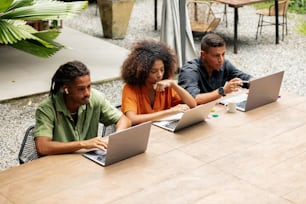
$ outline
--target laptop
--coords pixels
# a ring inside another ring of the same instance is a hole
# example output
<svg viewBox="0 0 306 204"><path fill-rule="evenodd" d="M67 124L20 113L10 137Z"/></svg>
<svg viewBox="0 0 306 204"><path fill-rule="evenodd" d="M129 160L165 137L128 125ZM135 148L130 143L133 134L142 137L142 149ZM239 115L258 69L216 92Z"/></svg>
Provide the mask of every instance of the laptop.
<svg viewBox="0 0 306 204"><path fill-rule="evenodd" d="M221 104L227 104L228 102L232 102L236 103L236 109L245 112L256 108L276 101L278 99L281 86L284 74L284 70L279 72L275 73L259 78L254 79L249 81L249 89L248 93L239 94L239 95L229 98L220 101Z"/></svg>
<svg viewBox="0 0 306 204"><path fill-rule="evenodd" d="M155 121L154 120L153 125L163 128L169 131L175 132L182 129L190 126L203 121L207 118L212 109L216 104L216 100L208 103L196 106L195 108L190 109L184 113L180 113L160 119L159 121Z"/></svg>
<svg viewBox="0 0 306 204"><path fill-rule="evenodd" d="M144 153L146 151L152 122L146 122L129 128L118 132L113 133L108 136L108 146L107 150L94 150L84 153L83 156L103 166L107 166L112 164L129 158L138 154Z"/></svg>

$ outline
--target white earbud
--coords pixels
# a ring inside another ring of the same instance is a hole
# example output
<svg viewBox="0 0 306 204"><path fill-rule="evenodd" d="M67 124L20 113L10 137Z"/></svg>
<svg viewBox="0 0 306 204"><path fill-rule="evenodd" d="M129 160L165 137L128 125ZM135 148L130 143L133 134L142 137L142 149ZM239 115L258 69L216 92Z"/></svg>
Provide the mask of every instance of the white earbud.
<svg viewBox="0 0 306 204"><path fill-rule="evenodd" d="M67 88L64 89L64 90L66 94L69 94L69 92Z"/></svg>

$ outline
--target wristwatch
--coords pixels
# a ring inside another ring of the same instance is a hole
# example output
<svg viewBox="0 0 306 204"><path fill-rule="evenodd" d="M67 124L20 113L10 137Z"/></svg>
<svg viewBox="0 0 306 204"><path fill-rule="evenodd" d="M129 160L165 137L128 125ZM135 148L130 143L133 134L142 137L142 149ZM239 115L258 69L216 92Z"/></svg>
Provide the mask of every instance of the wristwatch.
<svg viewBox="0 0 306 204"><path fill-rule="evenodd" d="M221 87L218 89L218 93L222 96L226 96L225 91L224 93L224 89L225 88Z"/></svg>

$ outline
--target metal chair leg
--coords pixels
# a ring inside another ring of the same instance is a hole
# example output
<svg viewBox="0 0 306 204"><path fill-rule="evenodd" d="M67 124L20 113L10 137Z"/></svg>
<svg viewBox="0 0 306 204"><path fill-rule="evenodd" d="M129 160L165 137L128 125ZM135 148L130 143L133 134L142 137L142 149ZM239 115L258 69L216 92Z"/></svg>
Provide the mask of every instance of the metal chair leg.
<svg viewBox="0 0 306 204"><path fill-rule="evenodd" d="M263 16L259 14L259 18L257 28L256 35L256 39L255 37L256 41L258 37L259 27L262 26L261 23L261 16Z"/></svg>
<svg viewBox="0 0 306 204"><path fill-rule="evenodd" d="M225 20L226 26L226 28L228 24L227 17L227 4L224 4L224 10L223 17Z"/></svg>

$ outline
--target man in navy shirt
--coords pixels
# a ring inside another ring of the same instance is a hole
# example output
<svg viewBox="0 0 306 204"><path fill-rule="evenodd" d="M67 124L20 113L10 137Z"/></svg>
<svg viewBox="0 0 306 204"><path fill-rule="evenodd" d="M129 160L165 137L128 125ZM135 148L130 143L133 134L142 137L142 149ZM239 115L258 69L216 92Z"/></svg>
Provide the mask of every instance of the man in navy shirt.
<svg viewBox="0 0 306 204"><path fill-rule="evenodd" d="M218 99L223 96L239 89L243 84L244 80L248 81L252 76L243 72L239 70L234 66L227 60L225 58L225 52L226 48L224 39L218 35L213 33L209 33L204 36L201 41L201 48L200 57L199 57L188 62L183 66L180 72L178 80L178 84L187 90L195 99L198 105L206 103Z"/></svg>

